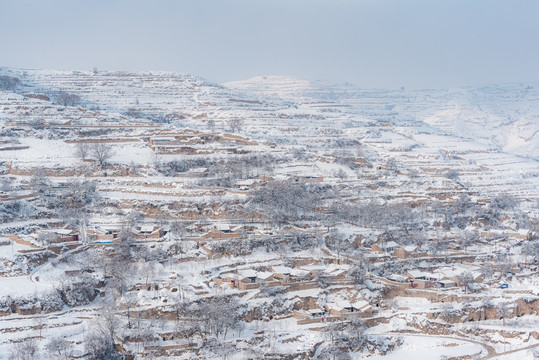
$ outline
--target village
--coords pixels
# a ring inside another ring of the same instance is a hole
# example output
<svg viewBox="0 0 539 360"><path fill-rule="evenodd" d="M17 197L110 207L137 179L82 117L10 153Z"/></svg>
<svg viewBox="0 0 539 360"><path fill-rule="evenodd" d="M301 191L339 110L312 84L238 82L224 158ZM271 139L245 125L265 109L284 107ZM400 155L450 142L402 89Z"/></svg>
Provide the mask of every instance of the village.
<svg viewBox="0 0 539 360"><path fill-rule="evenodd" d="M359 123L343 132L308 128L300 121L324 116L333 105L331 116L352 117L335 103L297 103L304 112L275 100L263 104L237 95L206 93L198 80L171 77L182 86L186 83L217 103L180 104L187 110L148 121L146 105L155 94L139 93L140 100L121 113L107 108L107 87L93 100L107 110L82 105L63 105L36 86L25 95L1 90L0 103L6 117L2 123L1 164L0 284L4 290L0 303L0 331L4 334L0 349L5 354L22 345L49 349L51 358L84 358L109 346L124 358L333 358L373 358L403 354L426 342L448 359L472 359L533 352L539 344L537 321L539 315L537 173L534 162L504 154L466 139L431 134L444 140L436 147L424 143L425 129L401 125L389 107L372 105L384 121ZM87 74L50 74L67 91L76 91ZM154 78L158 85L165 75L109 74L101 75L129 82L140 77ZM517 161L522 171L517 180L507 162ZM487 182L492 192L479 191ZM272 128L278 118L283 124ZM270 128L271 136L261 137Z"/></svg>

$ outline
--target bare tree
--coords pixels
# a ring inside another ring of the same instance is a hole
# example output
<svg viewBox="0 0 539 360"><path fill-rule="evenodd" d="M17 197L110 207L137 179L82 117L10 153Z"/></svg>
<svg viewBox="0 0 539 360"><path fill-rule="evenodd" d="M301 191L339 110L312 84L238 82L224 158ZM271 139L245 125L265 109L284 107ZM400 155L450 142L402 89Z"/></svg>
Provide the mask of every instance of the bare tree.
<svg viewBox="0 0 539 360"><path fill-rule="evenodd" d="M101 168L103 169L105 168L107 163L114 154L114 151L112 145L104 143L93 143L91 149L91 154L95 159L98 163Z"/></svg>
<svg viewBox="0 0 539 360"><path fill-rule="evenodd" d="M19 78L8 76L0 76L0 89L7 90L14 90L21 85L21 82Z"/></svg>
<svg viewBox="0 0 539 360"><path fill-rule="evenodd" d="M462 247L464 251L465 253L467 249L470 245L472 245L478 241L479 241L479 235L475 232L465 230L460 232L459 231L458 238L461 248Z"/></svg>
<svg viewBox="0 0 539 360"><path fill-rule="evenodd" d="M57 237L54 233L46 232L39 232L37 236L37 241L44 247L51 244L55 243L57 239Z"/></svg>
<svg viewBox="0 0 539 360"><path fill-rule="evenodd" d="M349 241L346 239L344 234L339 232L334 231L327 234L324 238L325 243L328 248L337 253L338 263L340 263L340 254L350 249L351 246Z"/></svg>
<svg viewBox="0 0 539 360"><path fill-rule="evenodd" d="M463 272L457 276L457 278L459 281L460 286L464 287L464 288L468 289L469 285L473 283L474 282L474 278L472 274L469 272Z"/></svg>
<svg viewBox="0 0 539 360"><path fill-rule="evenodd" d="M33 321L35 325L39 330L39 336L41 340L42 338L42 332L47 322L47 318L46 318L43 316L38 316L33 319Z"/></svg>
<svg viewBox="0 0 539 360"><path fill-rule="evenodd" d="M212 133L214 132L216 124L214 119L209 119L207 123L208 127Z"/></svg>
<svg viewBox="0 0 539 360"><path fill-rule="evenodd" d="M451 169L445 173L444 176L449 179L457 182L458 180L459 182L459 177L460 175L458 171L454 169Z"/></svg>
<svg viewBox="0 0 539 360"><path fill-rule="evenodd" d="M231 132L241 132L243 128L244 124L244 120L240 118L232 118L228 120L227 123Z"/></svg>
<svg viewBox="0 0 539 360"><path fill-rule="evenodd" d="M207 301L201 302L195 310L196 318L200 326L201 331L207 335L218 337L222 334L225 339L229 329L238 327L240 320L240 312L241 308L236 298L231 297L219 296Z"/></svg>
<svg viewBox="0 0 539 360"><path fill-rule="evenodd" d="M75 106L80 104L81 100L80 96L73 94L69 94L65 93L58 96L56 100L58 104L65 106Z"/></svg>
<svg viewBox="0 0 539 360"><path fill-rule="evenodd" d="M47 348L51 354L53 354L63 359L68 359L72 357L72 345L69 341L64 338L60 337L54 337L50 339L47 345Z"/></svg>
<svg viewBox="0 0 539 360"><path fill-rule="evenodd" d="M143 213L139 211L135 210L132 210L125 218L125 224L127 229L130 230L138 224L142 224L144 221L145 217Z"/></svg>
<svg viewBox="0 0 539 360"><path fill-rule="evenodd" d="M23 342L15 343L10 350L9 360L24 360L35 359L39 352L39 348L38 343L36 339L32 338Z"/></svg>
<svg viewBox="0 0 539 360"><path fill-rule="evenodd" d="M355 263L353 267L349 270L347 274L347 278L351 280L356 286L364 283L366 279L366 275L369 269L370 265L369 260L363 254L359 254Z"/></svg>
<svg viewBox="0 0 539 360"><path fill-rule="evenodd" d="M0 76L0 89L7 90L14 90L21 85L21 80L18 78L10 76Z"/></svg>
<svg viewBox="0 0 539 360"><path fill-rule="evenodd" d="M75 145L75 155L81 159L86 159L88 156L90 152L90 145L91 144L87 143L80 142Z"/></svg>
<svg viewBox="0 0 539 360"><path fill-rule="evenodd" d="M395 158L391 157L387 160L386 164L386 168L387 170L396 174L398 174L400 171L400 165Z"/></svg>

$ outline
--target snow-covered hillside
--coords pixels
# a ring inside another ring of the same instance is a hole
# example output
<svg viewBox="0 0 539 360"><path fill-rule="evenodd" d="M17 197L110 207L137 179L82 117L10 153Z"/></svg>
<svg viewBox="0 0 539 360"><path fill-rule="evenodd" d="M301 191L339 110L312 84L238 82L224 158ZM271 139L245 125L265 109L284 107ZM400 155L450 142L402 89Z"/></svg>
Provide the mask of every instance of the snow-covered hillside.
<svg viewBox="0 0 539 360"><path fill-rule="evenodd" d="M269 76L217 85L191 75L162 72L53 71L0 68L0 213L0 334L0 359L117 359L121 358L190 359L379 359L384 358L465 359L504 356L532 360L538 340L539 184L537 84L511 85L444 90L362 89L353 86Z"/></svg>

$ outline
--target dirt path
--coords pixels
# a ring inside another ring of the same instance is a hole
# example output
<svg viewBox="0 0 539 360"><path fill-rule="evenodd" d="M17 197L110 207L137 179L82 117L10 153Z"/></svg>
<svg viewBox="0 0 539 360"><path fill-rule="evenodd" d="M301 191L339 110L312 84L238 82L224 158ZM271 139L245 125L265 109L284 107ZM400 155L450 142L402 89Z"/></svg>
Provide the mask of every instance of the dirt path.
<svg viewBox="0 0 539 360"><path fill-rule="evenodd" d="M36 249L42 249L42 247L37 246L28 241L25 240L15 235L4 235L2 236L8 238L12 241L20 245L27 246Z"/></svg>
<svg viewBox="0 0 539 360"><path fill-rule="evenodd" d="M510 350L505 352L499 353L495 353L491 355L489 354L485 359L495 358L496 357L505 355L521 351L532 349L538 347L539 347L539 343L531 345L522 348Z"/></svg>
<svg viewBox="0 0 539 360"><path fill-rule="evenodd" d="M407 333L391 332L387 332L389 333L384 333L366 334L369 335L392 336L401 336L405 337L408 336L432 338L442 338L472 343L480 346L484 348L487 352L487 356L482 359L486 359L497 356L502 354L497 354L495 348L488 344L474 340L469 339L465 338L442 335L413 334Z"/></svg>
<svg viewBox="0 0 539 360"><path fill-rule="evenodd" d="M86 245L81 245L63 253L57 257L53 259L53 260L57 262L61 260L63 258L79 251L83 251L89 247ZM31 272L30 276L30 280L33 282L37 282L36 278L36 274L40 271L49 266L51 266L51 260L50 260L45 263L37 267Z"/></svg>

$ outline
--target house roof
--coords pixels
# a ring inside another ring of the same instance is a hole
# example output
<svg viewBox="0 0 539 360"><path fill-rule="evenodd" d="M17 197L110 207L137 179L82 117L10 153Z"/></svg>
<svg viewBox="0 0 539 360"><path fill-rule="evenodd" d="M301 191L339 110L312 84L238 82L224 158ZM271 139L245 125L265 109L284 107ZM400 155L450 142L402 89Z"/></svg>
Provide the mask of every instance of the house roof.
<svg viewBox="0 0 539 360"><path fill-rule="evenodd" d="M456 284L456 282L452 280L446 279L438 281L443 284Z"/></svg>
<svg viewBox="0 0 539 360"><path fill-rule="evenodd" d="M352 307L352 306L348 300L337 300L335 303L338 307L343 308Z"/></svg>
<svg viewBox="0 0 539 360"><path fill-rule="evenodd" d="M241 180L236 182L236 185L241 186L248 186L252 185L257 181L253 179L247 179L245 180Z"/></svg>
<svg viewBox="0 0 539 360"><path fill-rule="evenodd" d="M393 241L390 241L386 243L385 247L388 248L400 247L401 246L397 243Z"/></svg>
<svg viewBox="0 0 539 360"><path fill-rule="evenodd" d="M391 280L399 282L405 282L407 279L407 277L402 275L396 274L392 274L387 277L390 281Z"/></svg>
<svg viewBox="0 0 539 360"><path fill-rule="evenodd" d="M326 271L324 272L331 276L338 276L344 273L346 273L346 270L342 269L334 269L331 271Z"/></svg>
<svg viewBox="0 0 539 360"><path fill-rule="evenodd" d="M73 233L73 231L69 229L52 229L47 231L47 232L51 232L60 235L68 235L72 233Z"/></svg>
<svg viewBox="0 0 539 360"><path fill-rule="evenodd" d="M152 225L144 225L140 227L140 232L153 232L153 231L155 227Z"/></svg>
<svg viewBox="0 0 539 360"><path fill-rule="evenodd" d="M356 309L362 310L367 309L370 307L370 303L368 301L364 300L360 300L358 301L357 301L352 304L351 305Z"/></svg>
<svg viewBox="0 0 539 360"><path fill-rule="evenodd" d="M326 305L330 310L341 311L343 310L345 306L340 306L344 304L340 303L327 303Z"/></svg>
<svg viewBox="0 0 539 360"><path fill-rule="evenodd" d="M272 269L273 272L283 275L289 275L293 269L290 268L285 266L273 266Z"/></svg>
<svg viewBox="0 0 539 360"><path fill-rule="evenodd" d="M222 224L218 223L220 224L216 224L216 229L220 231L230 231L230 226L227 224Z"/></svg>
<svg viewBox="0 0 539 360"><path fill-rule="evenodd" d="M207 171L208 171L208 169L203 167L198 167L200 168L193 168L189 170L189 172L194 173L203 173Z"/></svg>
<svg viewBox="0 0 539 360"><path fill-rule="evenodd" d="M257 273L255 270L249 269L244 269L242 270L238 270L238 272L242 278L255 278L257 277Z"/></svg>
<svg viewBox="0 0 539 360"><path fill-rule="evenodd" d="M441 276L442 275L433 273L425 272L419 270L415 269L413 270L408 270L408 274L412 276L413 278L417 278L422 277L434 279L439 279Z"/></svg>
<svg viewBox="0 0 539 360"><path fill-rule="evenodd" d="M256 275L258 279L266 280L274 275L274 273L270 272L258 272Z"/></svg>
<svg viewBox="0 0 539 360"><path fill-rule="evenodd" d="M305 265L301 267L303 270L310 271L322 271L326 269L327 268L323 265L316 265L313 264L309 265Z"/></svg>
<svg viewBox="0 0 539 360"><path fill-rule="evenodd" d="M309 272L304 270L298 269L291 269L290 274L293 276L298 276L296 277L302 276L306 276Z"/></svg>

